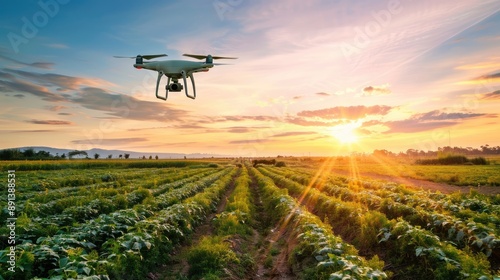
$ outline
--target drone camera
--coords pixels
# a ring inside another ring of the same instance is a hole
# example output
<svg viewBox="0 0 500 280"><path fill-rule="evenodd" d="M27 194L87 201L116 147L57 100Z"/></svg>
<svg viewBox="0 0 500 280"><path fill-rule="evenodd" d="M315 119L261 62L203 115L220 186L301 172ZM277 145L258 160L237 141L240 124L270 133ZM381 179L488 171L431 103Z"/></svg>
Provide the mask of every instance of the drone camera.
<svg viewBox="0 0 500 280"><path fill-rule="evenodd" d="M136 64L143 64L143 57L141 55L137 55L136 60Z"/></svg>
<svg viewBox="0 0 500 280"><path fill-rule="evenodd" d="M178 92L179 92L183 90L183 85L180 83L172 83L168 85L167 84L167 88L169 91Z"/></svg>

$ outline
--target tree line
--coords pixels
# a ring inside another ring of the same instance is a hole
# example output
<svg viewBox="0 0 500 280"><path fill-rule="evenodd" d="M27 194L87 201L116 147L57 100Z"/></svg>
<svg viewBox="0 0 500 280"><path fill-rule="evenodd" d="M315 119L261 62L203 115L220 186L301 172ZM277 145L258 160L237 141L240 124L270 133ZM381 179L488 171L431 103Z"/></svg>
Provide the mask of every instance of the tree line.
<svg viewBox="0 0 500 280"><path fill-rule="evenodd" d="M76 158L83 159L91 159L86 151L81 151L77 150L71 151L67 153L52 155L50 152L41 150L37 151L31 148L23 150L19 149L6 149L0 150L0 160L49 160L72 159ZM131 154L125 153L120 155L116 158L121 159L129 159ZM91 156L95 159L101 158L101 154L96 153ZM112 159L113 155L109 154L106 158L108 159ZM145 155L139 159L147 159ZM156 155L154 158L157 160L160 158ZM150 154L149 159L154 159Z"/></svg>
<svg viewBox="0 0 500 280"><path fill-rule="evenodd" d="M437 151L427 151L415 149L409 149L405 152L395 153L384 149L380 150L374 150L373 153L374 156L385 156L417 158L420 157L444 157L450 155L477 156L500 155L500 146L491 146L487 144L479 147L480 148L466 147L450 147L452 146L439 147Z"/></svg>

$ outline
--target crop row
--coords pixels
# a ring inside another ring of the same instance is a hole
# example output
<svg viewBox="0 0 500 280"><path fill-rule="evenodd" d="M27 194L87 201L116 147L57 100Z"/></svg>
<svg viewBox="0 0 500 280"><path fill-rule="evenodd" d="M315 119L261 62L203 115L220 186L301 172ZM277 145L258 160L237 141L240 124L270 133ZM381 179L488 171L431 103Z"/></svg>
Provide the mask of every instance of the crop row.
<svg viewBox="0 0 500 280"><path fill-rule="evenodd" d="M171 182L191 176L193 174L200 172L198 168L193 170L182 170L179 172L153 172L154 170L147 172L134 170L133 172L129 172L125 177L121 177L114 172L101 170L102 177L107 177L106 182L94 183L90 185L84 185L51 189L46 188L44 191L28 190L22 190L23 184L16 180L16 211L19 213L23 212L30 217L40 217L53 215L73 212L75 210L85 210L84 206L87 204L94 204L89 210L87 214L98 214L96 208L100 208L99 205L105 206L109 204L109 199L118 194L126 194L134 191L140 187L147 188L155 187L159 184ZM1 208L0 218L5 219L8 215L7 196L2 196L0 203L0 210ZM32 174L32 172L23 172L23 174L18 174L17 179L36 181L37 174ZM123 178L130 178L126 180Z"/></svg>
<svg viewBox="0 0 500 280"><path fill-rule="evenodd" d="M256 179L261 190L264 205L268 213L272 213L275 218L280 221L280 230L291 230L290 237L296 244L290 256L290 260L296 272L306 279L383 279L388 277L381 269L382 265L376 258L368 261L358 255L357 250L351 245L345 242L339 237L333 234L331 228L304 208L285 191L277 187L271 178L252 167L252 174Z"/></svg>
<svg viewBox="0 0 500 280"><path fill-rule="evenodd" d="M477 252L483 252L489 257L500 257L500 240L497 236L498 232L494 223L484 224L471 218L467 221L463 221L455 216L442 207L443 202L429 198L422 192L417 192L409 190L405 190L405 194L398 192L394 192L390 191L386 188L378 187L370 182L357 182L356 188L348 184L338 185L333 183L331 179L327 179L319 184L315 183L311 184L312 176L302 175L295 175L291 172L288 172L274 168L272 171L299 183L311 185L316 188L329 195L349 201L358 201L372 210L376 210L381 212L391 219L402 217L410 223L427 229L437 234L442 238L456 244L458 248L462 248L467 245ZM338 183L338 179L334 179L334 183ZM488 219L495 219L494 216ZM358 187L360 184L362 188Z"/></svg>
<svg viewBox="0 0 500 280"><path fill-rule="evenodd" d="M103 214L107 214L132 207L146 201L150 211L158 210L158 204L164 208L174 204L183 199L193 195L203 187L213 182L225 172L223 171L214 172L215 170L208 173L202 173L167 184L163 185L158 189L169 190L163 193L158 191L154 192L143 188L139 188L125 195L119 195L113 199L103 198L96 198L86 205L76 206L67 206L60 214L56 214L45 217L40 217L36 216L32 218L24 212L20 216L17 221L18 237L21 240L33 240L41 236L51 236L57 233L75 232L80 227L79 222L84 224L92 221L91 219ZM148 197L151 200L145 201ZM156 193L157 197L153 198Z"/></svg>
<svg viewBox="0 0 500 280"><path fill-rule="evenodd" d="M35 243L25 240L22 244L17 246L19 251L16 265L21 269L14 275L2 273L5 279L29 279L34 276L49 277L56 279L63 279L101 275L100 278L105 279L110 275L117 279L136 279L145 276L144 267L150 267L156 261L167 257L173 244L178 243L207 212L214 207L217 201L217 195L227 184L234 173L234 169L229 168L211 175L192 183L188 183L176 190L184 189L186 193L180 192L167 196L168 192L158 196L158 201L150 195L133 208L119 210L109 214L103 214L98 217L75 227L68 228L66 233L45 237L38 238ZM5 260L7 250L3 250L0 255L0 266L5 266ZM144 266L143 260L149 266Z"/></svg>
<svg viewBox="0 0 500 280"><path fill-rule="evenodd" d="M472 191L471 193L447 195L445 194L422 191L413 191L401 185L393 183L370 181L342 177L330 175L326 172L321 175L331 182L342 185L347 184L361 184L365 189L382 190L389 192L395 201L414 201L414 205L421 205L425 204L425 207L442 208L449 210L454 214L461 218L472 218L478 222L481 220L495 223L496 225L500 225L500 221L497 216L500 215L500 196L491 196L478 194ZM311 177L317 171L308 169L294 168L293 172Z"/></svg>
<svg viewBox="0 0 500 280"><path fill-rule="evenodd" d="M218 178L224 171L215 172L216 170L202 173L167 184L158 189L156 193L146 189L140 188L124 196L118 196L113 199L101 198L96 198L89 203L83 206L74 206L67 208L60 214L56 214L44 217L30 217L23 212L17 220L17 235L19 240L35 240L39 237L44 236L51 236L55 234L74 232L80 230L78 222L85 222L100 215L118 211L122 209L130 208L141 203L147 203L151 212L159 208L158 205L163 208L173 204L183 199L193 195L202 187ZM159 189L166 189L171 190L160 195L155 199L154 195L160 193Z"/></svg>
<svg viewBox="0 0 500 280"><path fill-rule="evenodd" d="M204 236L194 245L188 250L187 259L189 266L189 277L196 279L209 279L217 277L228 277L232 279L239 278L243 278L246 274L254 269L254 260L250 253L237 251L233 245L237 241L233 241L235 237L248 236L253 233L251 225L254 218L254 210L251 201L252 199L249 187L250 181L246 167L242 167L238 176L234 181L234 189L229 197L225 206L224 211L216 215L212 221L214 229L214 234Z"/></svg>
<svg viewBox="0 0 500 280"><path fill-rule="evenodd" d="M378 203L368 202L371 195L369 192L351 193L348 188L339 196L331 196L323 187L321 191L312 187L311 183L303 184L289 179L282 175L273 172L269 169L259 168L261 172L273 179L278 186L287 190L311 211L327 220L333 229L352 242L360 249L367 252L380 252L389 251L391 265L402 266L399 272L406 274L416 274L423 279L435 275L451 279L475 279L490 276L489 263L484 255L483 256L460 250L448 243L442 241L433 233L418 226L414 227L406 221L401 219L395 220L389 220L385 214L371 208ZM404 232L401 228L409 229Z"/></svg>

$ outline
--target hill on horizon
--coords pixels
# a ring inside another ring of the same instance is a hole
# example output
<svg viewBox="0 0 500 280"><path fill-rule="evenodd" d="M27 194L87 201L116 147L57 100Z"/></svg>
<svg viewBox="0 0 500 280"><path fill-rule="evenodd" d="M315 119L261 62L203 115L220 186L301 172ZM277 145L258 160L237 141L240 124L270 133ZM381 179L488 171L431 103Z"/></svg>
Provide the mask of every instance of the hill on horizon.
<svg viewBox="0 0 500 280"><path fill-rule="evenodd" d="M111 155L112 155L112 158L118 158L119 155L130 154L130 158L133 159L142 158L144 155L147 159L150 156L154 157L157 156L161 159L183 159L184 157L189 158L200 158L223 157L231 157L228 155L208 154L200 153L159 153L141 152L121 150L110 150L98 148L94 148L89 150L82 150L88 153L88 157L93 158L94 154L100 154L100 159L104 159ZM11 149L17 149L23 151L28 149L32 149L36 152L43 151L49 152L53 156L65 154L67 155L70 152L75 150L73 149L65 149L42 146L25 146L27 147L8 148ZM7 148L2 150L8 150Z"/></svg>

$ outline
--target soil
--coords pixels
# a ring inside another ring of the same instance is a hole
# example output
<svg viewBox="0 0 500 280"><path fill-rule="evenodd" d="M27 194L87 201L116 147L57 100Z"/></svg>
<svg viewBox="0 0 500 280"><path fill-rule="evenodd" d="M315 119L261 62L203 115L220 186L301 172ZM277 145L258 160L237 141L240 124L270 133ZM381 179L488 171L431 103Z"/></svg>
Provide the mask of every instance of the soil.
<svg viewBox="0 0 500 280"><path fill-rule="evenodd" d="M254 280L266 279L269 280L288 280L297 279L290 267L288 260L289 254L294 245L290 240L289 235L290 230L280 230L280 225L271 223L272 218L264 209L256 181L253 179L249 186L251 190L255 207L255 214L253 224L253 232L251 236L247 237L242 237L238 235L233 236L227 240L231 245L232 249L238 254L247 253L251 254L255 264L252 271L247 271L245 277L236 278L230 275L223 279ZM234 180L233 181L218 204L216 212L209 214L203 224L199 225L189 239L183 244L174 249L170 262L159 268L157 273L149 273L149 279L178 279L187 275L189 270L189 265L186 257L192 245L197 243L204 236L214 235L215 231L212 222L211 222L216 215L222 213L226 207L227 202L235 187ZM248 252L243 252L245 247Z"/></svg>
<svg viewBox="0 0 500 280"><path fill-rule="evenodd" d="M444 183L438 183L430 181L417 179L407 178L387 175L383 175L375 173L370 173L366 172L360 174L361 176L373 179L393 182L404 185L412 187L416 189L429 190L436 192L437 191L446 194L457 192L467 193L472 189L482 194L489 195L495 195L500 194L500 187L486 186L475 187L473 186L459 186L451 185ZM335 170L331 172L338 175L350 177L351 175L349 171L339 170Z"/></svg>
<svg viewBox="0 0 500 280"><path fill-rule="evenodd" d="M226 207L229 198L235 188L234 177L217 206L216 212L213 212L208 215L203 223L197 227L191 237L186 242L186 243L174 249L170 263L166 264L159 268L159 273L150 273L149 278L153 280L158 279L179 279L179 275L188 275L189 267L186 256L192 244L196 244L204 236L209 236L214 234L214 230L212 222L216 215L222 213Z"/></svg>
<svg viewBox="0 0 500 280"><path fill-rule="evenodd" d="M293 246L289 241L289 230L280 230L280 226L270 224L272 219L265 211L262 203L255 178L253 178L250 187L252 191L254 203L256 207L256 213L255 217L259 217L255 220L254 233L252 239L252 247L256 249L254 256L256 269L254 275L250 275L247 279L289 280L296 279L296 278L288 263L288 259L290 251Z"/></svg>

